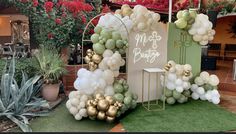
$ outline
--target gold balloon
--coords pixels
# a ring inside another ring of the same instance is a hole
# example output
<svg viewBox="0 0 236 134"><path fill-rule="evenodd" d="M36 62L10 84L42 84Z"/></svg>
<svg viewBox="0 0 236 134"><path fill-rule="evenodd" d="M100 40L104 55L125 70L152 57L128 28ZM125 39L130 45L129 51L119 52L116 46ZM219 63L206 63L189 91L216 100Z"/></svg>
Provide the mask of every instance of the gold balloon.
<svg viewBox="0 0 236 134"><path fill-rule="evenodd" d="M93 100L88 100L86 103L86 107L92 106L92 105L91 101Z"/></svg>
<svg viewBox="0 0 236 134"><path fill-rule="evenodd" d="M106 121L110 123L114 121L115 119L115 117L113 117L107 116Z"/></svg>
<svg viewBox="0 0 236 134"><path fill-rule="evenodd" d="M106 111L109 107L109 102L107 101L108 100L102 99L98 101L97 109L100 111Z"/></svg>
<svg viewBox="0 0 236 134"><path fill-rule="evenodd" d="M188 77L189 75L190 77L190 71L188 70L186 71L184 71L184 76Z"/></svg>
<svg viewBox="0 0 236 134"><path fill-rule="evenodd" d="M102 120L106 119L106 115L105 112L101 111L99 111L97 115L97 119Z"/></svg>
<svg viewBox="0 0 236 134"><path fill-rule="evenodd" d="M88 116L96 116L98 111L97 110L97 109L91 106L90 106L88 107L87 108L87 112Z"/></svg>
<svg viewBox="0 0 236 134"><path fill-rule="evenodd" d="M84 58L86 63L89 63L91 60L92 59L87 56L84 57L86 58Z"/></svg>
<svg viewBox="0 0 236 134"><path fill-rule="evenodd" d="M89 49L85 52L88 54L92 54L94 52L90 49Z"/></svg>
<svg viewBox="0 0 236 134"><path fill-rule="evenodd" d="M97 106L98 102L97 104L97 101L93 101L92 105L93 103L93 106Z"/></svg>
<svg viewBox="0 0 236 134"><path fill-rule="evenodd" d="M100 55L94 54L92 57L92 61L98 64L101 62L102 58Z"/></svg>
<svg viewBox="0 0 236 134"><path fill-rule="evenodd" d="M117 113L117 107L113 106L110 106L106 113L106 115L113 117L115 117Z"/></svg>
<svg viewBox="0 0 236 134"><path fill-rule="evenodd" d="M101 93L98 93L94 95L94 98L98 100L104 97Z"/></svg>
<svg viewBox="0 0 236 134"><path fill-rule="evenodd" d="M90 58L92 58L93 54L91 53L89 53L86 55Z"/></svg>
<svg viewBox="0 0 236 134"><path fill-rule="evenodd" d="M112 105L116 102L115 101L112 96L106 96L105 99L110 103L108 104Z"/></svg>

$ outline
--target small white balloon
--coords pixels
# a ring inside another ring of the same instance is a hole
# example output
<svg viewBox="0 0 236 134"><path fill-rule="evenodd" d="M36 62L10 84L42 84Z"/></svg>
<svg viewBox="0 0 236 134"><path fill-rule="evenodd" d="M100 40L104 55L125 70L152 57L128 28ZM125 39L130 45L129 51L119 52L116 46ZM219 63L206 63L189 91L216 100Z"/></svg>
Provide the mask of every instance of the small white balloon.
<svg viewBox="0 0 236 134"><path fill-rule="evenodd" d="M198 100L200 96L196 93L192 93L191 97L195 100Z"/></svg>

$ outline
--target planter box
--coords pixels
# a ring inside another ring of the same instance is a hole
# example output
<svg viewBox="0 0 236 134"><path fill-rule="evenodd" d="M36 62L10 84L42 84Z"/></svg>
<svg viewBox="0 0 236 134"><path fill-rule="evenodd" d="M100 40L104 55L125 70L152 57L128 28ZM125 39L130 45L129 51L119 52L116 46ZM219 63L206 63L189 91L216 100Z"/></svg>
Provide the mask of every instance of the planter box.
<svg viewBox="0 0 236 134"><path fill-rule="evenodd" d="M81 68L82 68L82 65L67 65L66 68L68 72L67 74L63 76L63 81L65 93L68 97L68 95L71 91L75 90L74 87L74 81L76 80L77 76L77 71ZM88 66L86 63L83 67L85 68L89 67Z"/></svg>

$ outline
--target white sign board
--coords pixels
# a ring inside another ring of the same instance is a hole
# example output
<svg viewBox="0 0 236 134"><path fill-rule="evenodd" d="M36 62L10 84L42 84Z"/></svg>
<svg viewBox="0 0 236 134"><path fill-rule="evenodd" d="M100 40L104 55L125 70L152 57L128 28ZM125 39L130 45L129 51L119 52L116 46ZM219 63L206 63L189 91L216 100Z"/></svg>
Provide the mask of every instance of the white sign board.
<svg viewBox="0 0 236 134"><path fill-rule="evenodd" d="M128 83L131 91L132 91L137 94L139 98L138 101L140 102L142 98L142 70L145 68L163 68L164 66L167 62L167 29L165 24L159 23L158 28L156 31L150 31L146 33L140 32L139 33L132 31L131 32L129 36L129 47L127 57L128 55L128 71L127 69L128 77ZM159 82L158 84L156 79L157 75L155 74L151 74L150 78L150 99L154 99L156 94L161 92L161 88L158 88L160 84ZM144 100L147 100L148 86L148 77L145 73L144 78Z"/></svg>

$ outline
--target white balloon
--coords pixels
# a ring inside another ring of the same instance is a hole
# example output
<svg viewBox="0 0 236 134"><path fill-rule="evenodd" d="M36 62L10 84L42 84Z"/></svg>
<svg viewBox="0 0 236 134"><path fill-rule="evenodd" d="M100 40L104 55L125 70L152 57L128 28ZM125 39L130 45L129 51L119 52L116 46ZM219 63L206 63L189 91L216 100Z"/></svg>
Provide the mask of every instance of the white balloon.
<svg viewBox="0 0 236 134"><path fill-rule="evenodd" d="M105 96L113 96L115 94L114 91L113 86L107 86L105 89Z"/></svg>
<svg viewBox="0 0 236 134"><path fill-rule="evenodd" d="M213 97L212 99L212 103L215 104L219 104L220 103L220 99L216 97Z"/></svg>
<svg viewBox="0 0 236 134"><path fill-rule="evenodd" d="M194 34L196 35L193 35L193 40L197 42L201 41L202 40L202 36L198 34Z"/></svg>
<svg viewBox="0 0 236 134"><path fill-rule="evenodd" d="M200 86L204 84L204 82L202 78L200 77L196 77L194 81L198 86Z"/></svg>
<svg viewBox="0 0 236 134"><path fill-rule="evenodd" d="M199 89L198 87L196 91L199 95L203 95L205 92L205 91L203 87L199 87Z"/></svg>
<svg viewBox="0 0 236 134"><path fill-rule="evenodd" d="M180 93L182 93L184 89L182 88L184 87L179 86L177 88L176 86L176 91Z"/></svg>
<svg viewBox="0 0 236 134"><path fill-rule="evenodd" d="M199 99L199 95L196 93L192 93L192 95L191 95L194 100L198 100Z"/></svg>
<svg viewBox="0 0 236 134"><path fill-rule="evenodd" d="M200 45L207 45L208 43L208 41L202 40L201 42L200 40Z"/></svg>
<svg viewBox="0 0 236 134"><path fill-rule="evenodd" d="M183 82L181 79L177 79L175 82L176 86L182 86Z"/></svg>
<svg viewBox="0 0 236 134"><path fill-rule="evenodd" d="M169 80L166 85L166 87L170 90L174 90L176 87L174 83L173 82L169 82Z"/></svg>
<svg viewBox="0 0 236 134"><path fill-rule="evenodd" d="M175 76L177 75L173 73L169 73L168 76L168 80L173 82L176 81L177 76Z"/></svg>
<svg viewBox="0 0 236 134"><path fill-rule="evenodd" d="M201 101L202 100L206 100L206 98L205 94L201 95L200 96Z"/></svg>
<svg viewBox="0 0 236 134"><path fill-rule="evenodd" d="M213 86L217 86L219 83L219 78L215 75L210 75L209 84L211 84Z"/></svg>

